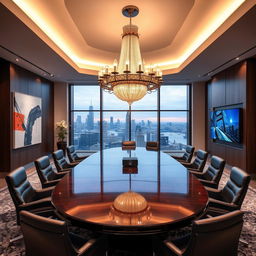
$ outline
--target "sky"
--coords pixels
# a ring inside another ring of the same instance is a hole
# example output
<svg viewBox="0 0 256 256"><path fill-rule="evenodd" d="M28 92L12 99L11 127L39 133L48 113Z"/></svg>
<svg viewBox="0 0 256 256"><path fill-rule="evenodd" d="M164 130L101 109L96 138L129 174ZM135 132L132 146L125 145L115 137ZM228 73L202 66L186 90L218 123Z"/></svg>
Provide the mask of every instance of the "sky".
<svg viewBox="0 0 256 256"><path fill-rule="evenodd" d="M161 110L187 110L187 86L161 86L161 90L160 93L161 97L160 102L160 106ZM91 103L95 110L99 110L100 106L100 93L99 86L74 86L74 95L75 101L74 110L88 110ZM103 110L122 110L126 111L128 108L128 103L120 100L113 94L109 94L108 92L103 92ZM157 92L155 92L146 95L142 100L132 103L132 109L137 110L157 110ZM187 112L162 112L161 117L162 122L187 122ZM144 120L156 121L157 117L155 112L134 112L132 118L137 121ZM111 112L105 113L103 119L109 121L110 116L114 117L115 121L119 118L121 122L125 120L126 112ZM95 121L99 118L99 114L95 112ZM87 113L82 115L83 122L86 117Z"/></svg>

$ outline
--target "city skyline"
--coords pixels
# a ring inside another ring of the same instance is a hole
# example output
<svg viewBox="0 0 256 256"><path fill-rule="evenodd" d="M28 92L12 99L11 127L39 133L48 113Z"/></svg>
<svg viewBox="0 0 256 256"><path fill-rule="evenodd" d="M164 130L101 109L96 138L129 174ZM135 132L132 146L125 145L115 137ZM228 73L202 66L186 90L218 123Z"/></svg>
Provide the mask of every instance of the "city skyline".
<svg viewBox="0 0 256 256"><path fill-rule="evenodd" d="M100 115L100 91L98 86L73 86L73 96L74 107L72 113L71 127L73 128L72 137L73 143L77 149L86 150L99 150L101 141L104 148L120 147L123 140L135 140L138 147L144 147L147 141L160 141L161 150L179 150L185 147L187 143L188 117L188 86L167 86L161 87L161 92L160 105L164 111L160 110L160 120L158 120L157 101L158 93L147 94L142 100L133 103L131 112L128 109L128 104L118 99L113 95L103 92L102 111ZM100 119L102 115L102 138L100 134L101 130ZM158 124L160 124L160 138L158 134Z"/></svg>
<svg viewBox="0 0 256 256"><path fill-rule="evenodd" d="M120 147L123 140L135 140L138 147L144 147L147 141L158 141L158 123L150 121L149 119L140 119L137 122L135 119L131 119L131 125L129 125L130 119L129 114L131 113L127 111L125 113L125 121L111 115L110 115L108 119L103 120L102 126L103 128L103 148ZM72 126L73 127L73 135L74 145L79 149L94 150L98 150L100 146L100 122L96 119L95 121L93 107L91 105L88 112L84 113L84 123L82 120L82 115L77 114ZM160 143L162 148L166 149L181 149L186 145L187 139L187 123L167 122L160 122ZM131 132L129 130L131 126Z"/></svg>

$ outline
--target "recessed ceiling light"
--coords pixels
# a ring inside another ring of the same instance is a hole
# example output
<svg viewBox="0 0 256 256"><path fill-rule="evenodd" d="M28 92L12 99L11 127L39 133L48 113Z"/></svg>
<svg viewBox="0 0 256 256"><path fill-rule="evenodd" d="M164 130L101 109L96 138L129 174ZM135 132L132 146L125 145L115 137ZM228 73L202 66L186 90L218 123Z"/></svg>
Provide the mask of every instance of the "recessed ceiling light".
<svg viewBox="0 0 256 256"><path fill-rule="evenodd" d="M51 77L54 77L54 74L50 74Z"/></svg>
<svg viewBox="0 0 256 256"><path fill-rule="evenodd" d="M18 62L19 62L19 58L16 58L15 61Z"/></svg>
<svg viewBox="0 0 256 256"><path fill-rule="evenodd" d="M235 60L240 60L240 57L236 57Z"/></svg>

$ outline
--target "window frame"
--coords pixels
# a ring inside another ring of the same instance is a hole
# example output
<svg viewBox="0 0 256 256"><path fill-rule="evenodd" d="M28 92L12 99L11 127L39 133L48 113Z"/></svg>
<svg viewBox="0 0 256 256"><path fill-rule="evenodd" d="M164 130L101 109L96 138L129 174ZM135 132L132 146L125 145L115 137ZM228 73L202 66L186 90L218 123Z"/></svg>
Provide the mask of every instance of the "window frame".
<svg viewBox="0 0 256 256"><path fill-rule="evenodd" d="M69 90L68 88L69 96L68 94L69 104L69 115L68 113L69 121L69 140L70 144L74 143L73 139L74 137L72 123L73 112L80 112L89 113L89 110L76 110L72 109L73 101L74 99L71 97L73 96L72 89L73 86L95 86L99 88L100 92L100 108L97 110L93 110L93 112L100 112L100 150L103 150L103 112L125 112L130 111L132 116L132 112L157 112L157 139L160 143L161 125L161 112L187 112L187 144L191 144L191 131L192 126L191 121L192 112L191 105L191 84L167 84L161 85L160 89L157 90L157 104L157 109L143 109L145 110L137 109L131 109L127 108L127 110L103 109L103 89L97 84L89 84L91 85L83 84L69 84ZM161 110L160 108L161 92L161 88L166 86L187 86L187 109L169 109ZM129 121L129 125L131 128L131 117ZM131 137L131 129L129 129L129 134Z"/></svg>

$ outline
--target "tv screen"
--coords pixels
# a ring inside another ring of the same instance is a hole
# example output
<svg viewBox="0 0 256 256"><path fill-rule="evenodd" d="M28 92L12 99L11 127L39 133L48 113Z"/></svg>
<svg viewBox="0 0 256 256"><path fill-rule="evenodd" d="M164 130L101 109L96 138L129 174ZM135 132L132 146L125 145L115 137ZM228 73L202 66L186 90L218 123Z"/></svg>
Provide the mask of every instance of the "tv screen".
<svg viewBox="0 0 256 256"><path fill-rule="evenodd" d="M214 139L231 143L241 143L241 139L240 110L242 110L238 108L234 108L232 109L227 109L219 110L212 112L211 113L211 138Z"/></svg>
<svg viewBox="0 0 256 256"><path fill-rule="evenodd" d="M215 133L215 122L214 120L215 114L214 112L210 112L210 138L213 139L217 139Z"/></svg>

